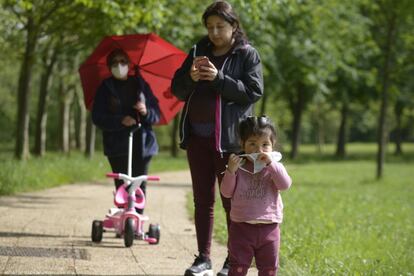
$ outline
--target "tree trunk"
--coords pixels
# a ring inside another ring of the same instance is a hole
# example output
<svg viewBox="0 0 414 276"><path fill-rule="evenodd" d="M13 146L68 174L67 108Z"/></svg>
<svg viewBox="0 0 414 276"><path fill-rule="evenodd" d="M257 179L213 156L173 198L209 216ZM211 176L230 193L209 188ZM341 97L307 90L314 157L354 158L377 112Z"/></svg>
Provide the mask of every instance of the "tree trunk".
<svg viewBox="0 0 414 276"><path fill-rule="evenodd" d="M60 136L61 140L61 151L65 153L69 153L70 149L70 108L72 100L72 95L73 95L70 90L66 91L66 88L63 83L63 79L61 77L59 85L59 94L61 98L60 110L61 114L61 132Z"/></svg>
<svg viewBox="0 0 414 276"><path fill-rule="evenodd" d="M317 154L322 154L324 142L326 141L324 139L325 135L324 128L324 124L323 115L321 115L321 113L319 109L316 109L315 115L316 119L315 118L316 127L316 131L315 135L316 141L317 146L316 149Z"/></svg>
<svg viewBox="0 0 414 276"><path fill-rule="evenodd" d="M91 115L90 111L87 117L86 132L86 141L85 156L90 159L94 156L95 148L95 142L96 130L95 126L92 121Z"/></svg>
<svg viewBox="0 0 414 276"><path fill-rule="evenodd" d="M46 150L46 140L47 112L47 108L49 96L48 92L49 92L51 77L54 65L57 59L58 51L55 47L52 55L48 63L48 50L47 48L44 55L43 64L43 68L45 68L42 74L40 84L39 91L39 98L38 105L36 122L35 139L34 154L38 156L43 156Z"/></svg>
<svg viewBox="0 0 414 276"><path fill-rule="evenodd" d="M20 70L18 86L18 94L17 119L16 134L15 153L15 157L22 160L26 160L29 156L29 119L30 121L29 113L30 91L30 85L33 65L34 63L34 54L36 46L38 33L37 31L32 17L29 17L27 22L26 33L27 34L25 50L23 59Z"/></svg>
<svg viewBox="0 0 414 276"><path fill-rule="evenodd" d="M395 106L394 112L396 119L395 138L395 155L401 155L403 154L402 145L402 117L404 106L404 104L402 102L398 101L397 102Z"/></svg>
<svg viewBox="0 0 414 276"><path fill-rule="evenodd" d="M77 147L77 141L76 118L76 108L75 103L74 105L72 100L69 106L68 105L69 111L69 146L70 150L78 148Z"/></svg>
<svg viewBox="0 0 414 276"><path fill-rule="evenodd" d="M171 143L171 156L175 158L176 157L178 156L178 141L177 141L179 126L179 116L176 116L173 121Z"/></svg>
<svg viewBox="0 0 414 276"><path fill-rule="evenodd" d="M45 70L41 76L39 97L36 122L35 139L34 154L38 156L43 156L45 152L46 144L46 136L47 114L46 108L48 101L48 88L49 76Z"/></svg>
<svg viewBox="0 0 414 276"><path fill-rule="evenodd" d="M294 98L292 101L291 108L293 116L292 127L292 143L290 156L293 160L297 157L300 140L300 132L301 122L303 111L305 104L305 95L306 91L304 91L303 86L302 84L298 84L298 85L295 92L296 92L296 102Z"/></svg>
<svg viewBox="0 0 414 276"><path fill-rule="evenodd" d="M339 158L345 158L346 154L346 150L345 148L346 144L347 130L347 121L349 110L348 103L344 102L342 102L341 115L341 120L339 128L337 142L337 146L335 156Z"/></svg>
<svg viewBox="0 0 414 276"><path fill-rule="evenodd" d="M76 90L78 112L77 120L76 133L76 140L77 148L83 152L84 150L85 152L86 144L86 131L87 117L87 113L81 93L78 93L79 89Z"/></svg>
<svg viewBox="0 0 414 276"><path fill-rule="evenodd" d="M385 152L387 136L386 121L387 110L388 104L388 90L390 81L389 76L391 64L392 54L392 47L395 42L394 38L395 30L396 17L394 13L388 22L387 29L387 35L386 40L383 51L384 57L384 61L382 71L382 80L381 99L381 103L379 121L378 139L377 166L377 170L376 175L377 179L381 179L383 174L383 165L385 157Z"/></svg>

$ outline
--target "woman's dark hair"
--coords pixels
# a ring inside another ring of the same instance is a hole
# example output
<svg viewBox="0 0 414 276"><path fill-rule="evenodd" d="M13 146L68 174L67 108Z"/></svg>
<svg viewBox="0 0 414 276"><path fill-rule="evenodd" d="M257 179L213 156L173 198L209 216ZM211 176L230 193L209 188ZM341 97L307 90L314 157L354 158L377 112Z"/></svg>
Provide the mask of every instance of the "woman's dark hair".
<svg viewBox="0 0 414 276"><path fill-rule="evenodd" d="M243 144L250 136L260 136L264 134L268 134L273 145L275 145L276 139L276 131L274 126L271 120L266 116L260 116L258 117L252 116L247 118L240 122L239 127L239 135Z"/></svg>
<svg viewBox="0 0 414 276"><path fill-rule="evenodd" d="M207 21L208 17L215 15L220 17L232 25L236 27L235 33L234 31L233 36L236 42L247 41L247 38L242 28L238 17L229 3L225 1L217 1L207 7L202 16L202 19L204 26L207 26Z"/></svg>
<svg viewBox="0 0 414 276"><path fill-rule="evenodd" d="M123 56L127 59L128 63L130 63L130 59L128 55L124 50L120 48L117 48L113 50L107 55L106 62L107 66L110 67L112 66L113 61L116 56Z"/></svg>

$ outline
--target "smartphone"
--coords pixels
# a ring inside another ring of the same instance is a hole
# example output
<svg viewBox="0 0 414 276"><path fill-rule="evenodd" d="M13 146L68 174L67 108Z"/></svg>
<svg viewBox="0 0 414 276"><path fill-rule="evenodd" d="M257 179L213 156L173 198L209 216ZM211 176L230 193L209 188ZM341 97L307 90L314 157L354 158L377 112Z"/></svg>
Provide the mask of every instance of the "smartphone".
<svg viewBox="0 0 414 276"><path fill-rule="evenodd" d="M208 57L204 56L199 56L201 57L196 57L198 58L195 64L195 65L198 70L200 66L208 66L209 62L209 61Z"/></svg>

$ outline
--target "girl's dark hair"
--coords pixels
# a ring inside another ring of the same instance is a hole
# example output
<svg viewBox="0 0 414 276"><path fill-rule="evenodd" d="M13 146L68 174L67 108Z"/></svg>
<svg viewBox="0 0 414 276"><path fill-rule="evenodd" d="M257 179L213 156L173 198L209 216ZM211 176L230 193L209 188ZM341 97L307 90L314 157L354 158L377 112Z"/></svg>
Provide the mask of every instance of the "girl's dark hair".
<svg viewBox="0 0 414 276"><path fill-rule="evenodd" d="M243 144L250 136L260 136L264 134L268 134L273 145L275 145L276 139L276 131L274 126L271 120L266 116L260 116L258 117L252 116L247 118L240 122L239 127L239 135Z"/></svg>
<svg viewBox="0 0 414 276"><path fill-rule="evenodd" d="M202 16L202 19L204 26L207 26L207 18L213 15L219 16L226 21L237 28L233 34L233 37L237 43L242 41L246 43L247 38L242 28L238 17L229 3L225 1L216 1L206 8Z"/></svg>
<svg viewBox="0 0 414 276"><path fill-rule="evenodd" d="M123 56L127 59L128 63L130 63L130 59L128 55L124 50L120 48L117 48L113 50L107 55L106 62L107 66L110 67L112 66L113 61L116 56Z"/></svg>

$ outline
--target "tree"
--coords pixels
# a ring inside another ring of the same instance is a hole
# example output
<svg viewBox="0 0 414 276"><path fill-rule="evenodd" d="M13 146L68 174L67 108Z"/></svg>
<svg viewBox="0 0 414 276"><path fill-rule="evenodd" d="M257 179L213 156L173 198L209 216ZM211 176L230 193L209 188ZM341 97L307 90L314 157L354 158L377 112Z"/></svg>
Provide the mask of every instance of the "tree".
<svg viewBox="0 0 414 276"><path fill-rule="evenodd" d="M47 114L47 109L49 96L50 82L54 67L56 63L58 56L60 48L59 46L54 46L52 47L45 47L43 51L42 58L42 67L41 78L39 86L39 95L37 113L35 135L35 139L34 154L38 156L43 156L46 150L46 136Z"/></svg>
<svg viewBox="0 0 414 276"><path fill-rule="evenodd" d="M18 83L18 110L17 115L18 117L16 129L16 134L15 157L22 159L27 159L29 155L29 113L30 87L32 74L32 70L35 60L35 53L37 44L40 36L43 30L44 23L52 17L56 15L57 11L69 2L65 0L59 1L45 1L41 0L33 2L24 0L20 1L12 0L8 0L3 3L3 7L14 13L22 25L22 30L25 32L26 40L24 53L22 58Z"/></svg>
<svg viewBox="0 0 414 276"><path fill-rule="evenodd" d="M402 35L401 31L412 31L412 29L402 29L414 12L414 2L407 0L394 1L388 0L377 0L373 5L369 6L369 16L372 20L372 30L373 36L381 52L380 61L378 65L378 89L380 93L380 112L378 120L378 132L377 145L378 143L376 179L382 178L383 172L383 166L385 158L385 151L388 133L388 127L387 118L389 102L389 89L392 84L392 72L396 70L395 66L398 55L397 46L400 42Z"/></svg>
<svg viewBox="0 0 414 276"><path fill-rule="evenodd" d="M411 31L414 27L414 18L411 14L407 19L406 23L400 27L401 38L398 45L398 57L396 61L396 70L393 75L397 89L393 90L396 92L394 105L393 109L395 118L395 128L393 132L393 139L395 143L395 149L394 153L397 155L403 155L403 150L402 143L412 129L412 125L406 119L410 109L414 108L414 80L412 77L414 74L414 33Z"/></svg>
<svg viewBox="0 0 414 276"><path fill-rule="evenodd" d="M290 140L291 138L291 147L290 158L296 158L299 151L301 125L304 113L308 105L311 101L316 92L327 91L325 83L329 72L332 66L330 62L325 62L323 49L326 48L327 42L320 39L321 34L317 33L317 27L320 19L315 12L321 7L311 2L298 2L288 4L280 2L276 7L277 11L270 14L268 19L274 27L271 33L275 36L272 53L276 58L276 65L269 65L273 74L273 81L279 82L280 92L281 97L288 102L288 106L292 116Z"/></svg>

